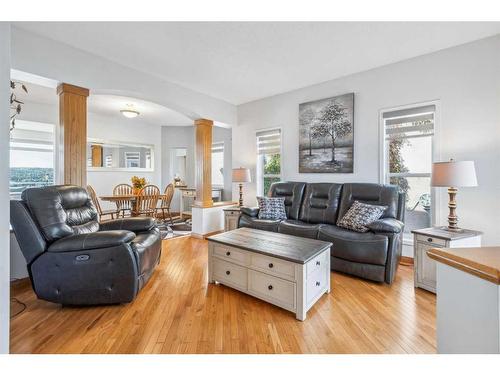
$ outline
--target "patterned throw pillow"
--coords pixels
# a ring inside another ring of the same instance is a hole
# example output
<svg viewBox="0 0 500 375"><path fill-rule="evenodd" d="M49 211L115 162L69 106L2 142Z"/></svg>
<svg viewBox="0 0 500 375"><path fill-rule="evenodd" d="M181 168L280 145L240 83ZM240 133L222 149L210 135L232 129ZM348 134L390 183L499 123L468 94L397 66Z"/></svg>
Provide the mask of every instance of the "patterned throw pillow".
<svg viewBox="0 0 500 375"><path fill-rule="evenodd" d="M283 220L287 219L286 215L285 206L285 197L257 197L259 208L258 219L275 220Z"/></svg>
<svg viewBox="0 0 500 375"><path fill-rule="evenodd" d="M337 223L338 226L358 232L366 232L370 229L365 226L381 217L387 207L385 206L365 204L358 201L355 201L346 213Z"/></svg>

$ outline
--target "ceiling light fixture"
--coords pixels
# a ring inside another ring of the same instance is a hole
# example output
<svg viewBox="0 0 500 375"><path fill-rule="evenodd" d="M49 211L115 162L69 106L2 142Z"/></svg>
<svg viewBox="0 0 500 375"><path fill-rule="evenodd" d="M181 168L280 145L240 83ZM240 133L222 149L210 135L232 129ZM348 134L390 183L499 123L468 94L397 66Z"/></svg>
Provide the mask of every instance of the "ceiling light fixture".
<svg viewBox="0 0 500 375"><path fill-rule="evenodd" d="M120 110L121 114L128 118L133 118L137 117L140 113L134 109L133 105L127 104L127 108L125 109Z"/></svg>

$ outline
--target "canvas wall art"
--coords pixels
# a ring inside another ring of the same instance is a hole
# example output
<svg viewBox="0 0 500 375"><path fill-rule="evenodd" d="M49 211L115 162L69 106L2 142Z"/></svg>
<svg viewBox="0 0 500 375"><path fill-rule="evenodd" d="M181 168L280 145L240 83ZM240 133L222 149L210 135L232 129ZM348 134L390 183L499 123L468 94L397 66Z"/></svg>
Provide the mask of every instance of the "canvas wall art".
<svg viewBox="0 0 500 375"><path fill-rule="evenodd" d="M342 95L300 104L299 109L299 173L353 173L353 151L354 117L354 92Z"/></svg>

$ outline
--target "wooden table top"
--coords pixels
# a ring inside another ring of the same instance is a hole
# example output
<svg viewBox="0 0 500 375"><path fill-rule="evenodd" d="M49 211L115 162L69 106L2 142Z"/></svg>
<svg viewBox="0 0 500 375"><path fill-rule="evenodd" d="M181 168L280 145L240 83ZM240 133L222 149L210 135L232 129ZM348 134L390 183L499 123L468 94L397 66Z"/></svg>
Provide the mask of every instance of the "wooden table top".
<svg viewBox="0 0 500 375"><path fill-rule="evenodd" d="M491 282L500 285L500 247L477 247L473 248L434 248L426 252L430 258L447 265L453 267Z"/></svg>
<svg viewBox="0 0 500 375"><path fill-rule="evenodd" d="M100 199L106 201L126 200L135 200L137 197L137 195L106 195L102 196L99 196ZM160 194L159 197L161 199L166 197L166 195L162 194Z"/></svg>
<svg viewBox="0 0 500 375"><path fill-rule="evenodd" d="M326 250L332 245L332 243L318 240L299 237L279 233L271 232L248 228L241 228L211 236L206 239L222 244L236 247L245 250L301 264L305 264L317 255Z"/></svg>

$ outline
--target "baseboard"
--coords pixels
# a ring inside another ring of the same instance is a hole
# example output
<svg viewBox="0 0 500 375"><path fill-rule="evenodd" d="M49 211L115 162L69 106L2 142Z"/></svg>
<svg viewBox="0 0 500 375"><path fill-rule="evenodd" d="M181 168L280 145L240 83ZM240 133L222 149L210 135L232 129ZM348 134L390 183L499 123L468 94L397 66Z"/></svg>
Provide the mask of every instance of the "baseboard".
<svg viewBox="0 0 500 375"><path fill-rule="evenodd" d="M224 232L224 230L219 230L217 231L212 232L205 234L203 234L191 233L191 237L198 239L205 239L210 236Z"/></svg>
<svg viewBox="0 0 500 375"><path fill-rule="evenodd" d="M400 260L400 264L405 265L413 265L414 263L414 258L405 256L401 256Z"/></svg>

